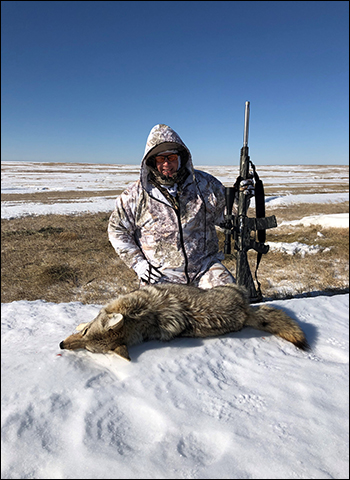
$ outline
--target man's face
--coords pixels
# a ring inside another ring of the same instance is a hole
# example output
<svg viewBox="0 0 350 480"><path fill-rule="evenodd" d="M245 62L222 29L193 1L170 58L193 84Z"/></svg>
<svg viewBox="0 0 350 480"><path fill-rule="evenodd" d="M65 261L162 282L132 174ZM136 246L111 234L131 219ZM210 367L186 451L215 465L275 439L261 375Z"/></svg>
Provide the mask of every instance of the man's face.
<svg viewBox="0 0 350 480"><path fill-rule="evenodd" d="M155 157L157 170L162 174L166 176L172 177L176 172L178 168L179 163L178 156L176 153L171 153L165 152L160 154Z"/></svg>

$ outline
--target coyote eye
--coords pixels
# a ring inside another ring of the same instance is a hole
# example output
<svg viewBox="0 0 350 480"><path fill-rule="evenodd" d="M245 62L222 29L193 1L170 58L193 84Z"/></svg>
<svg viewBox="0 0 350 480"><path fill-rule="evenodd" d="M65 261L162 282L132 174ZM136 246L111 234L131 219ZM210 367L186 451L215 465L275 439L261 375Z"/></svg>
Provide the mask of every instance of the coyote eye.
<svg viewBox="0 0 350 480"><path fill-rule="evenodd" d="M82 333L81 335L84 336L87 332L88 328L85 328Z"/></svg>

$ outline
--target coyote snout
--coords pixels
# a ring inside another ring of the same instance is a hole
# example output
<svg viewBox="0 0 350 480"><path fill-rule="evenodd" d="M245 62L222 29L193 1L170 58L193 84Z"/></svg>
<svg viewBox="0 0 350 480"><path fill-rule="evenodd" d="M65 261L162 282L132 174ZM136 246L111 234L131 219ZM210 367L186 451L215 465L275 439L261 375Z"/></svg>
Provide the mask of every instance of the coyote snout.
<svg viewBox="0 0 350 480"><path fill-rule="evenodd" d="M130 361L128 346L152 339L167 341L177 336L198 337L214 336L241 330L245 326L271 333L291 342L300 349L307 350L309 346L302 331L296 322L283 312L265 305L250 307L245 289L232 284L205 290L190 286L170 284L148 286L125 295L121 295L104 307L93 321L81 324L75 329L79 331L60 343L60 348L69 350L84 349L96 353L115 353Z"/></svg>
<svg viewBox="0 0 350 480"><path fill-rule="evenodd" d="M102 308L97 317L91 323L82 323L75 328L79 332L70 336L59 344L61 349L77 350L78 349L85 349L94 353L103 353L114 352L126 359L130 360L124 340L124 319L122 314L118 313L107 313L106 308Z"/></svg>

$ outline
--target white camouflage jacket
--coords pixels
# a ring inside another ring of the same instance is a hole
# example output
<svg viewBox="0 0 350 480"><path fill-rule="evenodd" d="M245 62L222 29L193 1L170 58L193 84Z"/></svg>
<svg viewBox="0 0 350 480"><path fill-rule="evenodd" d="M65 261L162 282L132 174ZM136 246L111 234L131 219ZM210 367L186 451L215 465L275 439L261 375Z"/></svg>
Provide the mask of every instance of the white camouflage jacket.
<svg viewBox="0 0 350 480"><path fill-rule="evenodd" d="M176 132L166 125L160 124L152 128L148 137L144 154L141 164L140 179L128 187L116 200L116 207L110 218L108 229L109 240L119 256L128 266L136 271L138 263L146 259L151 267L156 267L162 274L161 282L190 283L199 279L211 265L223 259L223 255L219 250L215 225L219 225L223 220L225 201L225 189L221 182L211 175L193 168L191 153ZM176 201L157 182L152 173L152 157L159 152L174 148L182 150L180 176ZM233 213L237 214L237 208L234 204Z"/></svg>

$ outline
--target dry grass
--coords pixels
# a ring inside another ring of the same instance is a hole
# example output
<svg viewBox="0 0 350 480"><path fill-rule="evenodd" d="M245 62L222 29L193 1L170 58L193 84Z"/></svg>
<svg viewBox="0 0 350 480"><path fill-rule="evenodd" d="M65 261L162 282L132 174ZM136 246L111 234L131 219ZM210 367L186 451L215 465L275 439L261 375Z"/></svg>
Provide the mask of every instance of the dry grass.
<svg viewBox="0 0 350 480"><path fill-rule="evenodd" d="M2 285L1 302L8 302L25 299L29 300L43 299L54 302L80 301L84 303L105 303L114 295L137 287L136 276L118 257L108 240L107 233L108 215L102 213L91 215L46 215L34 217L26 217L10 220L2 220L2 261L1 265Z"/></svg>
<svg viewBox="0 0 350 480"><path fill-rule="evenodd" d="M62 202L66 202L73 203L80 200L94 197L115 198L123 191L119 189L120 190L108 190L107 192L104 190L98 191L78 191L80 190L52 191L36 192L16 194L2 193L1 196L1 202L36 202L44 204L54 204Z"/></svg>
<svg viewBox="0 0 350 480"><path fill-rule="evenodd" d="M317 245L321 247L319 253L302 255L298 253L294 255L271 250L262 257L258 272L258 279L260 283L264 298L289 298L298 294L303 294L315 292L335 292L348 291L349 283L349 230L336 228L321 229L314 227L295 227L274 232L271 228L267 233L267 242L285 242L289 243L298 242L308 245ZM256 253L250 250L248 254L249 264L254 278L256 264ZM227 259L223 263L235 274L235 260ZM220 241L223 246L223 234L219 234ZM318 236L317 232L322 232L323 237Z"/></svg>
<svg viewBox="0 0 350 480"><path fill-rule="evenodd" d="M266 231L266 242L283 242L290 243L297 242L308 245L317 245L321 248L319 253L302 255L298 253L294 255L271 250L263 256L258 271L258 279L260 283L264 298L285 298L301 294L324 291L329 292L348 291L349 285L349 229L331 228L325 228L315 225L308 227L300 225L280 227ZM275 215L279 226L282 221L291 221L313 215L347 213L349 209L349 202L337 204L300 204L293 206L283 207L272 209L267 209L266 216ZM256 263L256 252L249 250L248 257L251 270L254 278ZM227 258L223 263L235 274L235 261ZM224 235L219 232L219 243L223 250Z"/></svg>
<svg viewBox="0 0 350 480"><path fill-rule="evenodd" d="M283 221L293 221L307 216L325 214L325 215L332 214L349 213L349 202L345 202L336 204L332 203L316 204L309 203L293 205L283 206L276 208L266 207L266 216L274 215L276 216L278 225ZM249 216L252 216L253 214L249 212Z"/></svg>
<svg viewBox="0 0 350 480"><path fill-rule="evenodd" d="M2 220L1 236L2 258L1 266L2 284L2 302L43 299L47 301L58 302L80 301L84 303L92 303L103 304L110 300L113 295L129 291L138 287L136 276L118 257L108 240L107 229L109 215L105 213L78 215L48 215ZM258 275L265 298L279 298L307 292L322 291L339 291L348 288L349 258L349 229L321 229L315 226L306 228L301 226L270 229L267 233L267 241L282 242L292 242L296 241L312 245L317 244L324 248L329 247L330 251L302 257L298 254L293 256L271 251L262 259ZM314 214L348 212L348 204L305 204L266 211L266 215L276 214L278 224L283 220L288 221ZM255 268L256 254L250 250L248 259L253 273ZM229 259L224 262L235 275L235 261ZM223 234L218 232L219 240L223 246ZM323 237L317 235L317 231L322 231Z"/></svg>

